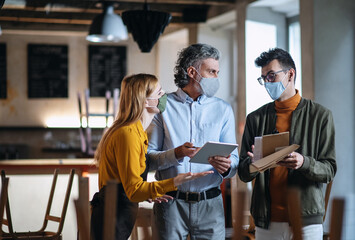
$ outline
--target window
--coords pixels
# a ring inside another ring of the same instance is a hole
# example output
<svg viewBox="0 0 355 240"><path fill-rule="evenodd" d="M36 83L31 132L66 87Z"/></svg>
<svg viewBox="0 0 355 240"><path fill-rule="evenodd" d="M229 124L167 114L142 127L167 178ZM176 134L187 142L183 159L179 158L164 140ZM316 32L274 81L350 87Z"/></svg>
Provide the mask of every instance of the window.
<svg viewBox="0 0 355 240"><path fill-rule="evenodd" d="M246 23L246 113L248 114L253 111L260 107L266 103L272 101L265 89L265 88L258 83L257 79L261 74L261 69L255 66L254 61L261 53L277 46L277 30L275 25L263 23L247 20Z"/></svg>
<svg viewBox="0 0 355 240"><path fill-rule="evenodd" d="M300 94L302 95L302 80L301 57L301 53L300 26L299 21L289 24L289 30L288 28L289 34L289 52L291 55L295 63L296 67L297 74L296 75L296 82L295 86L297 90L298 89Z"/></svg>

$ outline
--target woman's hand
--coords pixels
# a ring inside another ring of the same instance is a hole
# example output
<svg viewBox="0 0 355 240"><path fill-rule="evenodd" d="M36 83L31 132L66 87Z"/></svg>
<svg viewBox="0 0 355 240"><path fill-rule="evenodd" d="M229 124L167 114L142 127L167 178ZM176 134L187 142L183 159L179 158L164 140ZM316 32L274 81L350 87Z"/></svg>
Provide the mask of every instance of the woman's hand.
<svg viewBox="0 0 355 240"><path fill-rule="evenodd" d="M191 172L180 174L175 177L174 178L174 185L177 186L178 186L184 183L198 178L203 177L209 174L213 173L213 171L203 171L205 172L195 173L191 173Z"/></svg>
<svg viewBox="0 0 355 240"><path fill-rule="evenodd" d="M163 195L163 196L155 198L156 199L148 199L146 200L150 203L154 202L155 203L168 202L168 201L173 199L173 197L168 195Z"/></svg>

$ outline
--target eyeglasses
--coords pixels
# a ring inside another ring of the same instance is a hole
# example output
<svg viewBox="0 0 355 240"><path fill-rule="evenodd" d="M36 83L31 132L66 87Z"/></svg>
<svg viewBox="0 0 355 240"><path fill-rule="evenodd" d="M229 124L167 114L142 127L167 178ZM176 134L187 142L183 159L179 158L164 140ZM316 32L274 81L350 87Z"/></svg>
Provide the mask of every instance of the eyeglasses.
<svg viewBox="0 0 355 240"><path fill-rule="evenodd" d="M266 81L269 82L274 82L276 77L278 73L282 72L286 72L290 70L291 69L285 69L275 72L270 72L265 76L262 75L261 77L257 78L258 81L260 85L264 85Z"/></svg>

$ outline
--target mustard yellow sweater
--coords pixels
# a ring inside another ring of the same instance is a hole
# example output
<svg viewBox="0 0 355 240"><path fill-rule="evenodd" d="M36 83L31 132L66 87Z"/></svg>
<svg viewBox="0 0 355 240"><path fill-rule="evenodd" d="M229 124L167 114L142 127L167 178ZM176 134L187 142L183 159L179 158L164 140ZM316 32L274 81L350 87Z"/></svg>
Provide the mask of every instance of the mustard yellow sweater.
<svg viewBox="0 0 355 240"><path fill-rule="evenodd" d="M170 191L176 190L174 183L172 178L160 181L152 182L145 182L140 175L144 172L146 167L145 160L145 154L147 153L148 139L146 134L140 121L137 122L120 128L113 133L107 141L105 148L100 156L99 173L99 186L100 190L110 179L116 180L123 185L123 187L128 198L133 202L138 202L143 201L149 198L153 199L161 196Z"/></svg>

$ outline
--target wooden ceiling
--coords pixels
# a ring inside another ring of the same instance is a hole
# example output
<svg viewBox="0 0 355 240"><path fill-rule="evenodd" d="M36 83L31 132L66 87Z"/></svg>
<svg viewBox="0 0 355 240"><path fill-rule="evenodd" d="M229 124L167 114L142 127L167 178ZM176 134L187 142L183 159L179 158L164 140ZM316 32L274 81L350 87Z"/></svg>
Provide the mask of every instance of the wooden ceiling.
<svg viewBox="0 0 355 240"><path fill-rule="evenodd" d="M0 11L0 25L3 30L33 30L60 31L87 32L94 17L102 12L102 1L92 0L6 0ZM148 0L147 2L151 10L169 12L173 16L168 28L181 28L191 23L185 18L198 16L203 10L207 11L207 19L211 18L226 12L234 8L235 4L235 0ZM107 0L106 2L110 2L115 4L115 10L118 15L127 10L143 10L144 0L127 0L113 1ZM0 0L0 3L5 0Z"/></svg>

